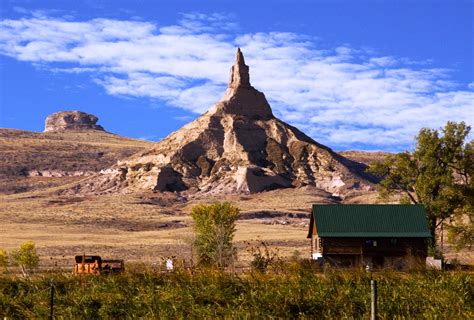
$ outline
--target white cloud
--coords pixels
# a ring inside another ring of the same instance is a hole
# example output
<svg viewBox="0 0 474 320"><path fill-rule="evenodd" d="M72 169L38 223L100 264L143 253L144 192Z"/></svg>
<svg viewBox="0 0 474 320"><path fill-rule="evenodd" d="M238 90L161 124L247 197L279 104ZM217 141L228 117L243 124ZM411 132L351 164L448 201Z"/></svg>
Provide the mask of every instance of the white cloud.
<svg viewBox="0 0 474 320"><path fill-rule="evenodd" d="M377 57L371 58L370 57L369 62L374 64L374 65L383 67L388 66L393 66L397 64L398 62L396 58L392 57L384 56L386 57Z"/></svg>
<svg viewBox="0 0 474 320"><path fill-rule="evenodd" d="M183 14L175 25L159 26L151 22L110 20L99 18L87 21L72 21L38 15L28 18L0 21L0 53L20 60L38 64L54 72L91 73L91 79L105 89L108 94L159 99L169 105L198 113L204 112L223 95L236 46L241 46L250 67L252 85L265 93L277 115L301 129L322 143L343 148L362 146L367 148L399 150L412 144L413 138L421 127L439 128L448 120L474 122L474 87L472 83L466 85L470 90L464 90L451 78L449 69L429 68L429 60L418 62L392 56L377 56L370 50L354 48L346 44L331 48L318 46L317 38L285 32L253 33L238 34L239 28L228 15L220 14L205 15L198 13Z"/></svg>

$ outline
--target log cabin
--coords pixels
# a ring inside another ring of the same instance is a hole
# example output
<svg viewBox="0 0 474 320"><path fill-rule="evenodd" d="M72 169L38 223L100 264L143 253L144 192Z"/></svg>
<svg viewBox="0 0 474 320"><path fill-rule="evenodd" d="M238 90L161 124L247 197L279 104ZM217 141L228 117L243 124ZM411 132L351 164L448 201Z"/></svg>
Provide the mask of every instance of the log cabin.
<svg viewBox="0 0 474 320"><path fill-rule="evenodd" d="M420 266L424 266L426 262L427 250L431 235L428 228L425 209L423 205L409 205L379 204L363 205L359 204L341 205L313 204L309 227L308 237L311 241L311 259L334 266L345 268L364 267L370 269L376 269L389 268L397 270L407 270Z"/></svg>

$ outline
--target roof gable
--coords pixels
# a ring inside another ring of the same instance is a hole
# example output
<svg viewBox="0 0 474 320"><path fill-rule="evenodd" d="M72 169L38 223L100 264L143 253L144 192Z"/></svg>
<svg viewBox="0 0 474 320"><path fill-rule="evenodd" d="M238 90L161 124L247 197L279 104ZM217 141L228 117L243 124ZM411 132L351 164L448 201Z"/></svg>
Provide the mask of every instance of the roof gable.
<svg viewBox="0 0 474 320"><path fill-rule="evenodd" d="M395 205L391 204L375 205L324 205L314 204L313 208L312 221L311 226L316 223L318 237L431 237L427 223L425 209L423 205Z"/></svg>

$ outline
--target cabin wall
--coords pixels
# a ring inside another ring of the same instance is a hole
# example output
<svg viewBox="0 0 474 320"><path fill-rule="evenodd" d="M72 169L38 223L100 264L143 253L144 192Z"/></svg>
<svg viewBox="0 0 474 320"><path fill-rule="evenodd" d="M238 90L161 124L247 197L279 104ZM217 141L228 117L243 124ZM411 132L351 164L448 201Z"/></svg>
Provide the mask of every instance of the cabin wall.
<svg viewBox="0 0 474 320"><path fill-rule="evenodd" d="M330 264L341 267L363 267L368 265L372 268L390 268L398 270L407 270L424 263L427 255L427 244L424 238L326 238L320 238L320 252L325 260Z"/></svg>

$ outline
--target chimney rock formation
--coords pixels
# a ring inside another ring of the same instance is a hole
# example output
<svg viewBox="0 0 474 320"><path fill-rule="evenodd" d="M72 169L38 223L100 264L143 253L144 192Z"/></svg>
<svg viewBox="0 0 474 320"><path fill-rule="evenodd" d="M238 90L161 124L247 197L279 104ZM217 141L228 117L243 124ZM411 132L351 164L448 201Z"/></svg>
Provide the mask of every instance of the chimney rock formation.
<svg viewBox="0 0 474 320"><path fill-rule="evenodd" d="M133 192L142 190L167 191L184 191L190 194L221 193L251 193L279 188L300 187L308 185L317 187L338 195L350 189L370 188L370 183L365 179L361 164L351 161L335 153L330 149L316 142L295 128L274 117L271 109L264 95L250 85L249 68L245 64L242 52L238 48L236 61L231 70L230 82L222 100L194 121L177 130L158 143L150 150L122 161L87 184L79 186L76 190L87 192Z"/></svg>

